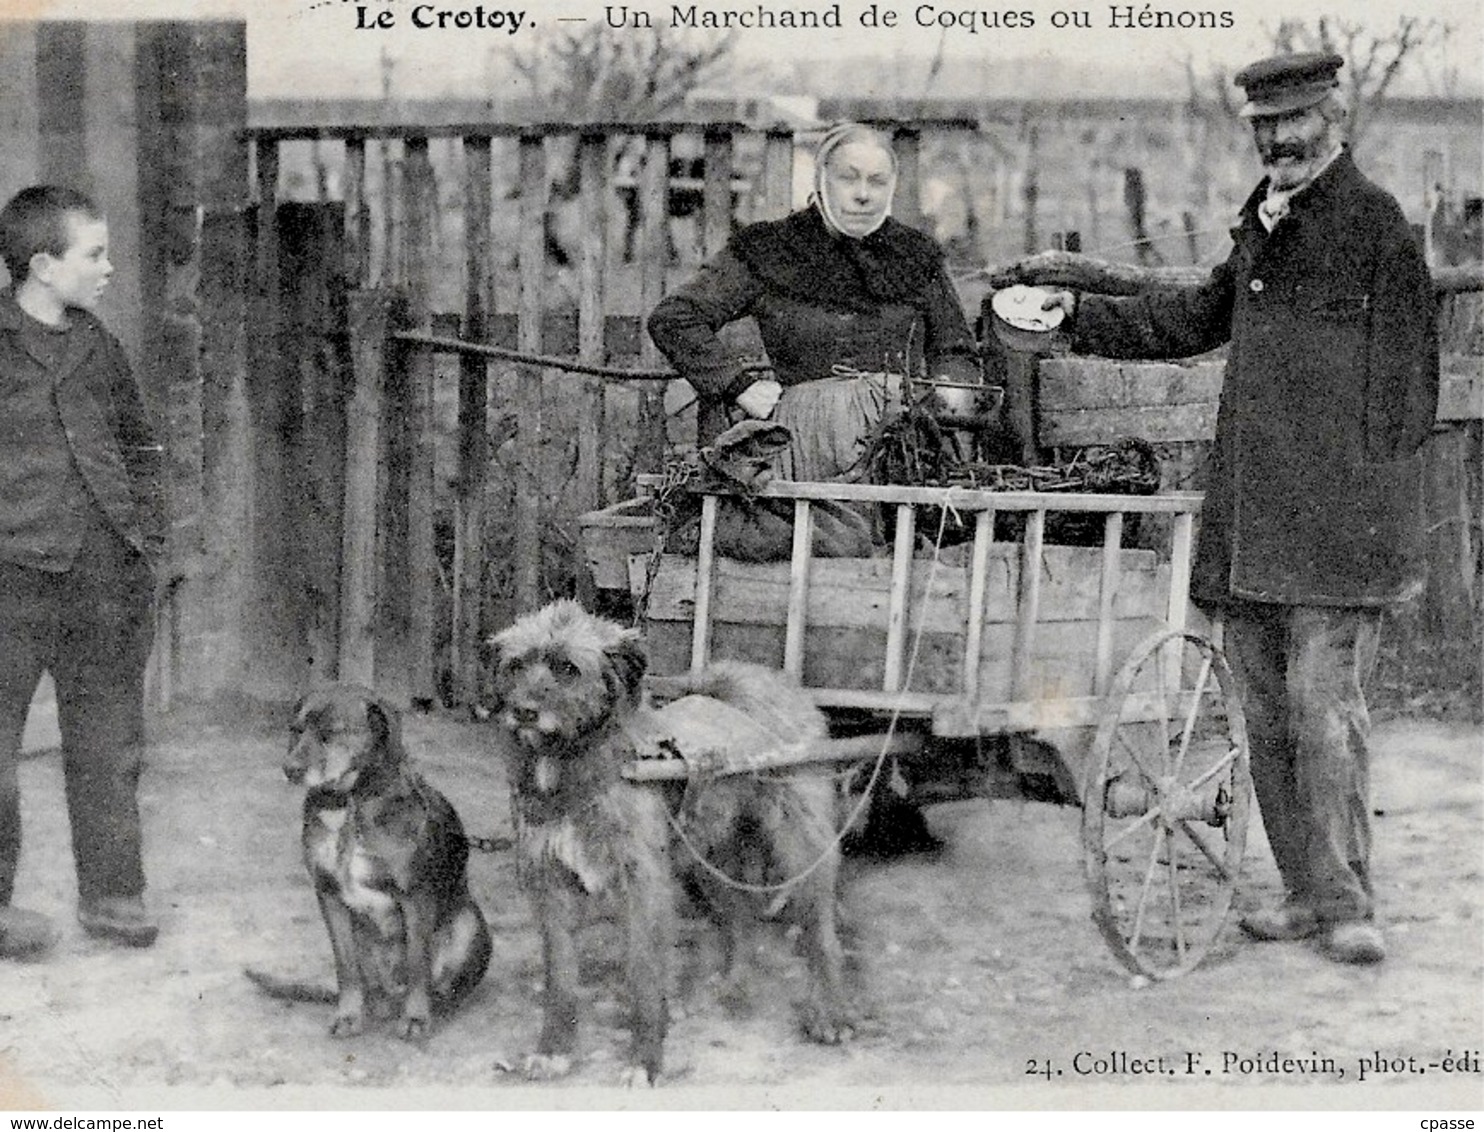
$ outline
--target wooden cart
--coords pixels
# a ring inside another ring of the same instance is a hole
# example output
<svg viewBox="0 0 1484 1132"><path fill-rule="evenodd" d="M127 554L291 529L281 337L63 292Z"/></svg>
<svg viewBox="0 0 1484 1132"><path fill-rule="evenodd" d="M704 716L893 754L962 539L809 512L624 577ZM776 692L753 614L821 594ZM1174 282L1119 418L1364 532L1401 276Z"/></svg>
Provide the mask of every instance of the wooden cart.
<svg viewBox="0 0 1484 1132"><path fill-rule="evenodd" d="M1136 974L1163 979L1194 968L1218 937L1231 905L1246 837L1251 793L1245 726L1222 653L1189 601L1193 522L1202 500L1195 492L1143 496L997 492L950 488L773 482L760 497L793 501L793 551L788 561L748 564L717 553L718 495L704 495L695 556L658 552L653 500L640 497L584 517L584 549L595 585L642 604L652 672L662 679L725 657L774 665L796 675L850 739L820 753L821 758L859 759L876 749L902 759L919 800L1014 795L1080 802L1085 866L1096 921L1117 959ZM811 509L825 499L870 506L894 515L894 545L889 558L815 558L811 553ZM1048 517L1065 513L1102 516L1101 546L1058 546L1047 539ZM1165 551L1124 546L1134 515L1147 528L1158 522ZM972 526L972 540L944 548L939 527L947 515ZM1014 538L996 538L996 528L1017 530Z"/></svg>

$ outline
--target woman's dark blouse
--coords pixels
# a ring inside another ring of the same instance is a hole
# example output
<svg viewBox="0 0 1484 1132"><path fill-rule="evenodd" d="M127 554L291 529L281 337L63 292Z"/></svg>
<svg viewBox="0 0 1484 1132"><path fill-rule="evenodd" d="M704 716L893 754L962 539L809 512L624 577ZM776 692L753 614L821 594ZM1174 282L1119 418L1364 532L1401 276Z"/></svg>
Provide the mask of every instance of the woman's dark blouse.
<svg viewBox="0 0 1484 1132"><path fill-rule="evenodd" d="M936 245L927 237L892 221L881 240L847 241L824 233L812 208L780 221L748 226L689 282L666 297L651 314L647 327L658 348L703 397L732 400L759 377L721 343L717 330L749 314L755 320L778 382L786 387L830 376L836 365L867 371L910 372L959 381L979 381L980 371L976 345Z"/></svg>

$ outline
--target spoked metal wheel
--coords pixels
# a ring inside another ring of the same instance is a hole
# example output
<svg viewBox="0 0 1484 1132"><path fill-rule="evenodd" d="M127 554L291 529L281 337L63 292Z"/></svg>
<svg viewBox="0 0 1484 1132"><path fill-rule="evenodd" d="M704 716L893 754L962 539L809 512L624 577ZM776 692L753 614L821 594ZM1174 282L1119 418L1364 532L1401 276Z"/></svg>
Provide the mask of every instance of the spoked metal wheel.
<svg viewBox="0 0 1484 1132"><path fill-rule="evenodd" d="M1084 864L1093 899L1094 918L1117 959L1132 972L1156 979L1172 978L1195 967L1219 936L1231 906L1245 844L1251 800L1251 780L1245 721L1235 695L1232 676L1220 651L1202 635L1182 630L1160 630L1137 647L1119 672L1106 698L1092 746L1082 795Z"/></svg>

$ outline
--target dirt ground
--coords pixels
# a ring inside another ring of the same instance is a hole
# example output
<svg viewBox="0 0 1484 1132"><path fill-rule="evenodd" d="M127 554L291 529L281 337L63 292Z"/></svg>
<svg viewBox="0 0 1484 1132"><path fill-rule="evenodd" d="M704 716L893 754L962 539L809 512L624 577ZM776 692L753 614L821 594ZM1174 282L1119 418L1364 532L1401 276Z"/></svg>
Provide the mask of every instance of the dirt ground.
<svg viewBox="0 0 1484 1132"><path fill-rule="evenodd" d="M1201 969L1176 981L1140 986L1113 962L1090 919L1074 808L1022 801L958 802L931 809L930 822L949 844L941 857L851 864L843 896L861 931L855 942L865 1017L860 1036L844 1048L811 1047L798 1036L791 1004L800 996L804 971L784 939L767 943L752 1013L726 1012L701 978L684 1000L668 1046L669 1072L660 1090L627 1097L614 1091L624 1039L612 932L599 924L585 938L590 999L577 1070L569 1080L535 1088L503 1069L533 1045L538 1024L539 945L507 851L472 856L471 881L496 935L496 959L472 1002L419 1049L380 1031L342 1042L328 1038L329 1007L268 1001L240 973L245 964L330 983L329 949L297 851L298 795L277 770L283 740L278 730L177 722L158 730L143 788L151 898L164 926L153 950L119 950L88 939L71 919L75 899L57 755L44 753L22 765L27 842L16 901L57 915L66 929L58 949L43 962L0 965L0 1108L138 1108L823 1107L1468 1108L1484 1107L1484 825L1484 738L1476 727L1392 721L1377 728L1374 796L1379 915L1393 954L1375 969L1340 968L1306 944L1248 945L1232 924ZM452 798L473 835L510 832L501 764L476 726L437 715L409 720L410 743L428 777ZM1237 910L1274 895L1277 874L1255 821ZM690 924L681 950L701 977L717 960L709 931ZM1272 1057L1330 1061L1322 1072L1271 1064Z"/></svg>

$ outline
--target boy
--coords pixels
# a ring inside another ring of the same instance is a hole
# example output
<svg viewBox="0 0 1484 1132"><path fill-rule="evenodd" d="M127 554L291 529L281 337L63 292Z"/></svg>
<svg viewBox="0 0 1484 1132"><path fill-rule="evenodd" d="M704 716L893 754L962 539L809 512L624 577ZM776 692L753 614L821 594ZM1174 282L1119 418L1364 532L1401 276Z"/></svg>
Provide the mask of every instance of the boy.
<svg viewBox="0 0 1484 1132"><path fill-rule="evenodd" d="M51 671L57 688L66 794L78 884L78 917L87 934L131 946L150 946L159 928L145 907L137 787L142 762L144 669L152 638L153 557L163 540L158 482L161 453L122 347L90 310L111 278L106 220L87 198L65 187L35 186L18 193L0 212L0 254L10 274L10 288L0 294L0 959L40 954L52 945L57 934L47 917L10 906L21 842L17 764L26 714L42 671Z"/></svg>

